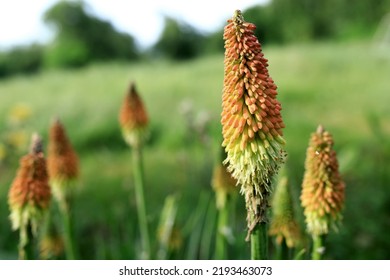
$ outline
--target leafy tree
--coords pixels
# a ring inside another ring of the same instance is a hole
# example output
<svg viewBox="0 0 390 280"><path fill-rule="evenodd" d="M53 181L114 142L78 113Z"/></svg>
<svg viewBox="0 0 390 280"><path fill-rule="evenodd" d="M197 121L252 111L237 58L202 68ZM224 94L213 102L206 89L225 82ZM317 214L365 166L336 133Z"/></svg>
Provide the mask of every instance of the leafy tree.
<svg viewBox="0 0 390 280"><path fill-rule="evenodd" d="M192 27L189 25L178 21L170 17L165 17L165 26L163 31L158 41L154 47L154 51L159 55L167 56L167 57L180 60L193 58L197 56L201 53L204 40L204 36L203 36Z"/></svg>
<svg viewBox="0 0 390 280"><path fill-rule="evenodd" d="M0 78L3 77L18 73L33 73L37 71L41 68L43 60L43 46L36 44L31 44L33 45L16 47L8 51L2 52L0 54Z"/></svg>
<svg viewBox="0 0 390 280"><path fill-rule="evenodd" d="M217 31L212 33L205 36L202 51L202 53L208 54L213 53L219 53L224 52L224 51L223 30L221 29Z"/></svg>
<svg viewBox="0 0 390 280"><path fill-rule="evenodd" d="M80 66L95 60L124 59L129 60L137 58L138 54L133 37L128 34L117 32L109 22L102 20L87 13L84 3L80 1L74 2L61 1L46 11L44 18L45 22L55 27L57 31L57 35L53 44L49 49L47 54L46 61L49 65L68 66Z"/></svg>
<svg viewBox="0 0 390 280"><path fill-rule="evenodd" d="M244 11L244 17L247 21L256 24L255 36L260 40L262 44L273 42L283 42L284 40L280 27L279 21L275 19L273 14L274 10L271 5L258 5L251 7Z"/></svg>

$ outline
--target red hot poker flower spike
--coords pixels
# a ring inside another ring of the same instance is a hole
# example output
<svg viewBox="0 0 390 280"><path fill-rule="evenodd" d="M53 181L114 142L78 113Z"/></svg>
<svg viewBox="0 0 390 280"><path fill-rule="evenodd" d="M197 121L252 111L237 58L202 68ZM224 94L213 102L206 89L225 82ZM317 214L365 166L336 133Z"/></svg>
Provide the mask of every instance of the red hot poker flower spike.
<svg viewBox="0 0 390 280"><path fill-rule="evenodd" d="M68 198L72 191L74 181L76 180L79 174L79 167L78 158L66 134L63 124L57 119L56 119L50 127L49 135L48 158L48 170L50 177L50 181L53 192L53 194L58 201L62 202Z"/></svg>
<svg viewBox="0 0 390 280"><path fill-rule="evenodd" d="M319 126L316 132L312 134L307 151L305 166L305 172L302 186L301 201L306 219L307 229L310 234L317 236L328 233L330 226L335 226L337 222L341 220L341 211L344 205L345 185L339 173L336 153L333 149L333 140L332 135L321 126Z"/></svg>
<svg viewBox="0 0 390 280"><path fill-rule="evenodd" d="M223 144L227 153L226 164L228 164L228 169L241 187L241 193L245 195L248 212L248 228L251 229L257 222L266 222L265 212L268 205L268 199L271 189L271 179L277 172L280 166L284 162L285 156L284 146L285 142L281 135L284 124L280 113L281 106L277 99L277 88L267 69L268 63L263 54L261 46L254 34L255 25L245 22L240 11L236 11L233 18L229 20L224 30L225 47L223 100L222 107L222 131L224 139Z"/></svg>
<svg viewBox="0 0 390 280"><path fill-rule="evenodd" d="M147 132L148 118L146 110L142 101L136 90L134 82L132 83L124 100L121 107L119 116L119 120L121 127L123 136L125 140L130 146L137 147L141 145L145 140L147 136Z"/></svg>
<svg viewBox="0 0 390 280"><path fill-rule="evenodd" d="M42 143L41 139L38 135L34 134L32 139L32 143L30 153L21 158L18 171L9 191L8 200L11 214L10 217L13 229L15 230L19 229L21 238L20 243L22 247L28 242L28 227L31 227L32 233L36 235L38 226L49 207L51 196L46 165L46 161L43 154Z"/></svg>

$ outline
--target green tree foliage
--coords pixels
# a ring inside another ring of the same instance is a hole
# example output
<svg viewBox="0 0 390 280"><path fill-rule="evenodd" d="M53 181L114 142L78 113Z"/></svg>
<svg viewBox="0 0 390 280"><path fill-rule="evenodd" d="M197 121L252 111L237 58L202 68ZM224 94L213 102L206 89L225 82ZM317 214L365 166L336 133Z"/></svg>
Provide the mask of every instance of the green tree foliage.
<svg viewBox="0 0 390 280"><path fill-rule="evenodd" d="M219 53L224 51L223 31L222 29L215 32L214 32L205 36L204 41L203 49L202 49L205 54L215 53Z"/></svg>
<svg viewBox="0 0 390 280"><path fill-rule="evenodd" d="M133 37L128 34L117 32L109 22L99 19L87 13L86 8L83 2L73 2L61 1L45 12L44 21L56 27L57 33L54 43L49 48L45 58L48 65L59 66L80 66L92 61L98 60L121 59L129 60L137 58L138 54Z"/></svg>
<svg viewBox="0 0 390 280"><path fill-rule="evenodd" d="M380 0L376 1L368 0L361 0L357 1L351 0L329 0L325 1L311 0L273 0L268 4L272 14L268 18L273 26L277 27L281 35L282 42L323 39L340 39L366 37L372 35L381 19L386 13L390 12L390 0Z"/></svg>
<svg viewBox="0 0 390 280"><path fill-rule="evenodd" d="M13 74L20 73L31 73L35 72L39 70L42 64L43 60L43 47L36 44L32 44L32 45L20 47L16 47L8 51L0 52L0 78L8 76Z"/></svg>
<svg viewBox="0 0 390 280"><path fill-rule="evenodd" d="M189 25L178 21L170 17L166 17L165 22L164 29L158 41L153 48L155 52L159 55L165 56L169 58L174 59L180 60L193 58L199 55L202 51L204 36L202 35L192 27Z"/></svg>
<svg viewBox="0 0 390 280"><path fill-rule="evenodd" d="M255 34L262 44L274 43L279 44L327 39L340 40L364 38L368 38L373 35L379 23L386 13L390 13L390 0L380 0L376 1L368 0L329 0L325 1L311 0L272 0L264 5L256 5L243 11L243 14L246 20L255 24L256 26ZM214 50L223 51L220 42L222 42L222 30L218 31L208 36L205 41L205 51Z"/></svg>
<svg viewBox="0 0 390 280"><path fill-rule="evenodd" d="M266 43L275 42L279 43L283 41L282 33L281 33L279 21L274 18L273 11L273 7L270 5L257 5L252 7L251 7L244 11L244 15L245 19L252 23L256 24L255 36L260 40L262 44Z"/></svg>

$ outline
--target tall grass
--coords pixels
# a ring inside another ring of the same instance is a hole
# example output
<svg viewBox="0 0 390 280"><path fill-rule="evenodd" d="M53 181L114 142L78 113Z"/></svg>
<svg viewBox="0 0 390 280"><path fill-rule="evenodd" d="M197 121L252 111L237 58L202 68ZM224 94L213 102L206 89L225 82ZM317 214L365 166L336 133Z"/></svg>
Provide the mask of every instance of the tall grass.
<svg viewBox="0 0 390 280"><path fill-rule="evenodd" d="M212 257L215 239L208 231L213 227L208 224L215 220L214 201L210 183L214 151L219 148L221 100L223 73L223 55L218 55L180 63L163 61L128 64L98 64L79 70L53 70L31 76L19 76L0 81L0 141L3 141L9 109L19 103L26 103L33 111L28 129L39 132L46 139L48 122L54 114L59 116L67 125L74 147L79 153L82 172L80 180L83 188L77 191L74 213L77 218L75 233L80 245L80 257L86 259L124 259L135 258L134 249L137 238L135 199L128 200L127 192L135 187L128 175L128 151L117 124L117 112L129 79L136 81L150 112L151 126L151 138L144 152L147 189L145 193L151 225L157 225L165 196L175 193L179 196L176 223L182 237L182 246L171 254L170 258L201 258ZM347 197L343 225L338 235L330 234L327 241L327 257L339 259L388 259L390 243L387 237L390 203L389 189L390 183L389 168L390 150L386 142L390 134L389 87L390 60L378 55L368 42L349 44L323 43L264 48L271 62L270 74L278 84L283 118L286 124L285 135L288 156L287 171L291 180L292 194L297 205L302 178L307 139L318 123L324 124L338 140L335 147L339 156L341 171L345 177ZM17 257L14 252L18 238L11 232L7 215L6 194L18 162L10 159L0 164L0 259ZM188 128L179 108L184 99L193 103L195 117L206 111L210 119L206 129L211 141L206 144L196 132L190 141L187 136ZM234 241L228 254L238 259L248 259L247 244L241 242L245 236L245 225L237 218L234 229ZM377 126L368 121L367 115L377 116ZM150 226L151 237L157 231L156 226ZM300 222L303 223L302 211L298 209ZM244 206L239 204L236 211L243 211Z"/></svg>

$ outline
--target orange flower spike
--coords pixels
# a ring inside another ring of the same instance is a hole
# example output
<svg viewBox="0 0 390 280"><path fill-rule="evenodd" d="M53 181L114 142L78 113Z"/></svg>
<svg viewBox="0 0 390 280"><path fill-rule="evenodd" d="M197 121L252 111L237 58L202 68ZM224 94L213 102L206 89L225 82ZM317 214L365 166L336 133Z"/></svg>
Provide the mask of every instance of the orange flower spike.
<svg viewBox="0 0 390 280"><path fill-rule="evenodd" d="M28 241L27 229L30 225L33 235L37 234L37 230L38 226L49 207L51 196L46 165L46 161L43 154L42 141L40 137L35 133L32 138L32 145L29 153L21 158L18 171L9 191L8 198L8 202L11 212L10 217L13 230L20 230L21 244L26 244Z"/></svg>
<svg viewBox="0 0 390 280"><path fill-rule="evenodd" d="M51 125L49 133L48 156L48 169L53 195L58 201L65 201L71 193L72 189L72 185L79 175L79 166L78 157L73 148L68 138L64 126L57 118Z"/></svg>
<svg viewBox="0 0 390 280"><path fill-rule="evenodd" d="M333 140L332 135L321 126L319 126L316 132L312 134L307 151L305 166L305 173L302 185L301 201L306 219L307 231L313 235L317 235L327 234L330 226L334 226L342 219L341 212L344 205L345 185L339 173L336 153L333 149Z"/></svg>
<svg viewBox="0 0 390 280"><path fill-rule="evenodd" d="M225 47L223 100L222 105L223 146L228 154L224 163L228 165L228 169L241 187L241 192L245 194L248 211L252 213L258 222L265 222L266 218L263 214L268 204L267 199L271 190L271 179L277 172L285 158L284 141L281 130L284 126L280 112L281 108L280 104L276 99L276 87L267 70L268 63L263 54L261 46L254 34L255 25L245 22L240 11L236 11L233 18L229 20L224 30ZM231 123L239 125L232 127Z"/></svg>
<svg viewBox="0 0 390 280"><path fill-rule="evenodd" d="M119 120L121 127L123 136L126 142L131 146L138 146L142 144L145 140L147 136L147 127L149 122L147 113L143 103L139 95L136 90L134 82L132 83L124 99L121 107L119 116Z"/></svg>

